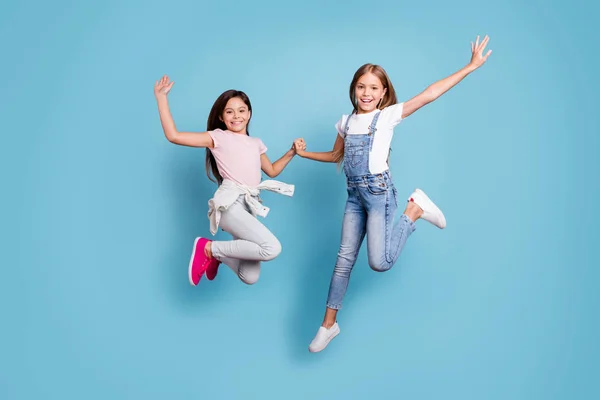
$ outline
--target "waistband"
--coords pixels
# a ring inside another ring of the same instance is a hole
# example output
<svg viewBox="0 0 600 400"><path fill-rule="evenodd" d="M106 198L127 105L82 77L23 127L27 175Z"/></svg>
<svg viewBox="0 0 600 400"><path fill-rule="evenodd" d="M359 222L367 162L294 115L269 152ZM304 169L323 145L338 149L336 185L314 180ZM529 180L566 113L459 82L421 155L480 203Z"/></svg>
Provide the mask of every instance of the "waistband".
<svg viewBox="0 0 600 400"><path fill-rule="evenodd" d="M350 186L350 184L358 184L365 183L382 180L391 182L391 174L389 169L383 172L375 174L369 174L354 176L347 176L347 182Z"/></svg>

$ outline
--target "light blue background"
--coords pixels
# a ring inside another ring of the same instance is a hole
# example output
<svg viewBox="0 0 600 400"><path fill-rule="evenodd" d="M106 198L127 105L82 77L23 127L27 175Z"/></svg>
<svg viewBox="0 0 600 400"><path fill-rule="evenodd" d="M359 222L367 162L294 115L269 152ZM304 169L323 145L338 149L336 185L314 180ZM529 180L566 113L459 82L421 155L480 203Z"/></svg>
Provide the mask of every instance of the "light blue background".
<svg viewBox="0 0 600 400"><path fill-rule="evenodd" d="M599 220L597 82L596 6L553 1L423 2L376 1L220 2L169 1L39 2L5 3L1 11L2 63L1 223L2 263L0 283L0 398L5 399L423 399L591 399L600 396L594 377L599 377L599 261L596 232ZM328 150L335 139L334 122L351 107L346 89L356 68L367 61L385 66L402 101L465 65L470 59L470 40L489 33L492 55L486 64L449 93L404 121L396 131L391 163L399 193L406 197L417 185L427 191L446 213L449 227L443 232L421 221L394 270L378 275L368 268L363 247L339 321L343 333L320 355L306 350L321 321L338 243L345 195L343 175L334 166L295 159L279 179L297 185L293 199L266 193L263 198L272 210L265 222L281 240L284 250L278 259L265 265L258 285L245 286L226 268L215 281L189 286L186 271L193 238L208 233L207 202L215 187L205 176L203 150L174 146L163 139L152 84L165 73L176 81L169 100L179 130L203 130L212 103L223 90L236 87L249 93L254 109L250 132L264 140L274 161L301 135L314 151Z"/></svg>

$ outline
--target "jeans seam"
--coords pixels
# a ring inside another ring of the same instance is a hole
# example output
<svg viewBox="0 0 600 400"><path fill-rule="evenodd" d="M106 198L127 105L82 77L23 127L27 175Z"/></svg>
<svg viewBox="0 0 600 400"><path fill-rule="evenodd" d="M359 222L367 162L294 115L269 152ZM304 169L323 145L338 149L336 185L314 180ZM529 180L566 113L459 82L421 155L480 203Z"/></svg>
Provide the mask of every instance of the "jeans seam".
<svg viewBox="0 0 600 400"><path fill-rule="evenodd" d="M386 196L386 207L385 230L385 258L388 264L391 264L393 258L390 253L392 252L391 245L391 236L390 229L392 229L389 224L393 225L393 221L390 223L390 198L389 194L390 192L388 189Z"/></svg>

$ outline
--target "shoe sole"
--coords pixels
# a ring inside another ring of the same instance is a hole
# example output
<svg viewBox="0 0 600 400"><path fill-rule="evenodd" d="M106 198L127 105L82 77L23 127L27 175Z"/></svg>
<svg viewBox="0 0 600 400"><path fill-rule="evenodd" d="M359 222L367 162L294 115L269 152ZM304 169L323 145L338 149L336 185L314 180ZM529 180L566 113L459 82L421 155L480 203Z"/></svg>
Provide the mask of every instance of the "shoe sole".
<svg viewBox="0 0 600 400"><path fill-rule="evenodd" d="M340 329L338 328L336 332L331 336L328 338L323 347L318 350L311 350L309 346L309 352L313 353L317 353L323 351L334 338L340 333Z"/></svg>

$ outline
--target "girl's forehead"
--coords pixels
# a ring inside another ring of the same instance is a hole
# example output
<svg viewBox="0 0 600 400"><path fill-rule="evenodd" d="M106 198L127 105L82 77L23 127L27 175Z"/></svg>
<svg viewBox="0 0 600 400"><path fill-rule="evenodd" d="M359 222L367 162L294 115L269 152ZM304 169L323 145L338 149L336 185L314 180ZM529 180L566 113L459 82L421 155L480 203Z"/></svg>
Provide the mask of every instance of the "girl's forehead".
<svg viewBox="0 0 600 400"><path fill-rule="evenodd" d="M376 84L381 85L382 83L380 79L375 75L372 73L368 72L363 75L359 78L357 83L362 84L366 84L371 85Z"/></svg>
<svg viewBox="0 0 600 400"><path fill-rule="evenodd" d="M246 107L246 105L240 98L234 97L236 98L232 98L227 102L226 107L227 108L233 108Z"/></svg>

